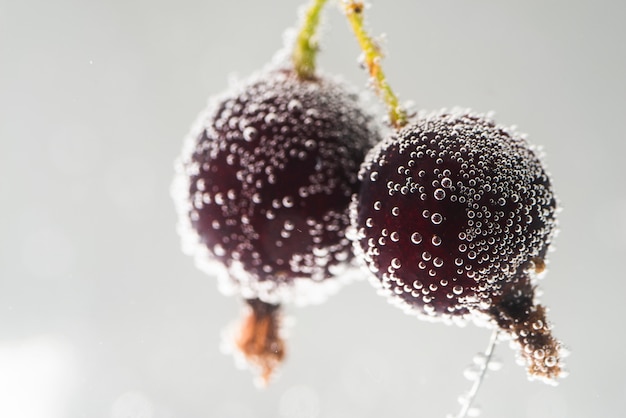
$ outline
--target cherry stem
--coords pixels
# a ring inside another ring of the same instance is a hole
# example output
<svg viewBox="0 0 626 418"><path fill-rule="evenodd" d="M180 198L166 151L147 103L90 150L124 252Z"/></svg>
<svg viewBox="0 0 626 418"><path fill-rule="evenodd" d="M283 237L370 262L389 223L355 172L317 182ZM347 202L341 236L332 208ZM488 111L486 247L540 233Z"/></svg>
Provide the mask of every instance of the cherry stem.
<svg viewBox="0 0 626 418"><path fill-rule="evenodd" d="M363 52L363 60L371 78L375 91L388 108L388 114L390 125L396 129L400 129L408 123L408 118L407 113L400 105L397 97L391 88L387 80L380 63L382 59L382 54L381 49L368 33L365 29L363 13L365 7L363 2L358 0L344 0L343 5L344 13L350 24L361 49Z"/></svg>
<svg viewBox="0 0 626 418"><path fill-rule="evenodd" d="M239 350L245 357L249 364L259 370L261 386L267 386L271 376L275 370L283 361L285 354L285 344L280 335L280 306L266 303L258 299L247 299L246 303L248 308L235 342Z"/></svg>
<svg viewBox="0 0 626 418"><path fill-rule="evenodd" d="M462 402L461 409L456 417L457 418L465 418L467 415L476 397L478 391L484 379L490 363L499 335L499 329L495 328L492 334L487 348L484 354L485 358L484 362L481 367L479 376L475 379L469 392Z"/></svg>
<svg viewBox="0 0 626 418"><path fill-rule="evenodd" d="M297 36L294 50L292 56L293 63L297 74L301 79L310 79L314 77L315 71L317 53L319 49L317 40L315 39L317 27L319 26L320 16L322 10L327 0L312 0L305 13L302 25Z"/></svg>

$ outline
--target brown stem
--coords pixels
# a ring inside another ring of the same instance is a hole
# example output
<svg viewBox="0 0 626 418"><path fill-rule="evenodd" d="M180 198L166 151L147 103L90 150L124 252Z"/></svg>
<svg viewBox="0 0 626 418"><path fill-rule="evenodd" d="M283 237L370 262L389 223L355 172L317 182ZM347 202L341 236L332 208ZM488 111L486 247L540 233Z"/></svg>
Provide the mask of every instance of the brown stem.
<svg viewBox="0 0 626 418"><path fill-rule="evenodd" d="M247 311L243 319L239 333L235 341L237 347L244 355L247 361L254 367L259 369L262 382L266 385L275 369L282 363L285 355L285 345L280 335L280 306L266 303L258 299L246 299Z"/></svg>
<svg viewBox="0 0 626 418"><path fill-rule="evenodd" d="M562 361L561 356L562 344L552 335L551 328L546 316L546 307L534 303L534 288L531 284L529 272L524 269L518 276L514 282L507 285L503 290L502 296L494 300L494 305L489 311L490 315L501 329L510 334L520 346L520 353L526 362L528 374L532 377L540 378L549 382L555 382L562 372ZM543 264L535 262L537 269L543 268Z"/></svg>

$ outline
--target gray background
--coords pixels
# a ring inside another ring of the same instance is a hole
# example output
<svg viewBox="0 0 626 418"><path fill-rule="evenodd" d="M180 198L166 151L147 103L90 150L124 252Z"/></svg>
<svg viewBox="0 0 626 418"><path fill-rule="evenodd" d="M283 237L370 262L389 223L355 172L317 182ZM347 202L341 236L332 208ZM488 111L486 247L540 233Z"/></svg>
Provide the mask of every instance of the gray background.
<svg viewBox="0 0 626 418"><path fill-rule="evenodd" d="M461 372L486 345L490 331L472 326L460 328L422 322L389 306L365 281L353 283L320 306L286 309L291 318L289 359L278 378L267 390L257 390L248 372L236 369L232 359L220 353L220 332L239 314L240 302L219 294L214 278L203 275L180 250L169 188L182 139L209 96L225 90L229 74L248 75L266 63L282 43L281 32L294 23L300 1L125 0L95 1L0 0L0 416L9 418L380 417L442 417L457 410L456 397L469 387ZM538 418L613 416L623 413L626 391L623 306L626 283L622 262L626 248L626 189L623 184L626 53L625 4L621 1L414 0L410 1L375 1L367 13L372 32L387 34L385 67L391 83L403 100L413 100L421 110L460 105L482 111L494 110L499 123L518 126L534 143L542 144L562 204L561 229L546 278L541 284L556 333L573 352L567 363L572 374L556 388L528 380L506 343L496 349L504 369L490 374L478 397L483 417ZM335 6L328 10L320 66L328 72L341 73L355 85L364 86L367 78L355 63L359 50Z"/></svg>

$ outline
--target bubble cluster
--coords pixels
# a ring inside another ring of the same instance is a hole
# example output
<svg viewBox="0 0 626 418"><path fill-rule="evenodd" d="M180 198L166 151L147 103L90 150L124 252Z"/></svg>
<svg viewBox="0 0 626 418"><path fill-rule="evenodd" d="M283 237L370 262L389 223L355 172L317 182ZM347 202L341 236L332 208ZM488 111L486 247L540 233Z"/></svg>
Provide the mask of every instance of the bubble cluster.
<svg viewBox="0 0 626 418"><path fill-rule="evenodd" d="M338 83L324 76L302 81L290 70L273 70L254 77L212 102L187 140L177 166L177 176L173 191L180 219L180 229L186 251L196 256L200 266L215 274L216 264L224 268L223 281L230 292L237 291L245 298L258 298L268 303L278 303L290 298L306 303L312 284L326 282L352 259L350 243L345 235L350 197L358 188L358 167L368 149L378 136L371 119L359 109L357 97Z"/></svg>

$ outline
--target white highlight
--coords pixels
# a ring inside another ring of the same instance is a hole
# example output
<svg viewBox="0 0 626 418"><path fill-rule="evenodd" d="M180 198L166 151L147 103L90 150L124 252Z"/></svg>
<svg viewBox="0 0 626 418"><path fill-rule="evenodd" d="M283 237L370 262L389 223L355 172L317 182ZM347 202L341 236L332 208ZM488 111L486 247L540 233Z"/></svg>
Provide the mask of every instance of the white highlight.
<svg viewBox="0 0 626 418"><path fill-rule="evenodd" d="M72 347L65 341L53 338L39 337L23 341L0 344L0 417L36 418L62 418L67 416L71 395L76 379L75 365Z"/></svg>

